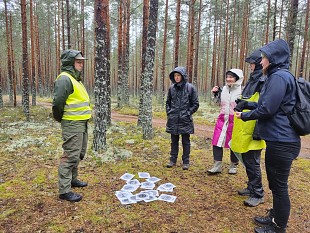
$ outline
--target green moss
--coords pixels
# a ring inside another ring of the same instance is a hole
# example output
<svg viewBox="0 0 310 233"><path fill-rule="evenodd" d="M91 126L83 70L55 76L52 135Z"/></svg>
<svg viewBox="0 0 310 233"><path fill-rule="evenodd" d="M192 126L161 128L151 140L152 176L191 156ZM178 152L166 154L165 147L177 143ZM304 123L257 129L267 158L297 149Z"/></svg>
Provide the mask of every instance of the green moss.
<svg viewBox="0 0 310 233"><path fill-rule="evenodd" d="M12 209L8 209L10 210L6 210L2 212L1 210L0 216L0 220L5 219L11 215L12 215L18 210Z"/></svg>

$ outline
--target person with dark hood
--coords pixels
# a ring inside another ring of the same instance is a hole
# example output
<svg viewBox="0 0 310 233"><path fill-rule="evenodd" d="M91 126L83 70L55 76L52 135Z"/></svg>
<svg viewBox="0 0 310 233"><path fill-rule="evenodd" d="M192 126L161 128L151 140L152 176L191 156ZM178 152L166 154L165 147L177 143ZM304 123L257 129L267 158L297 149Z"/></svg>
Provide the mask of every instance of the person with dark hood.
<svg viewBox="0 0 310 233"><path fill-rule="evenodd" d="M290 200L288 190L288 180L292 163L299 154L301 145L300 137L291 126L287 117L282 108L291 110L294 106L296 102L296 89L295 78L289 71L290 51L287 42L282 39L278 39L269 43L261 48L263 73L266 75L265 83L261 91L260 97L255 109L247 112L236 112L236 117L244 121L253 120L259 120L257 122L261 138L265 140L266 144L265 161L266 172L270 190L272 191L273 202L273 206L268 215L263 217L255 217L254 220L260 227L255 228L255 233L285 233L290 213Z"/></svg>
<svg viewBox="0 0 310 233"><path fill-rule="evenodd" d="M188 83L188 79L185 67L176 67L169 75L172 84L169 89L166 102L166 109L167 117L166 132L171 133L171 145L170 160L166 167L170 168L176 166L179 150L179 136L182 135L182 139L183 153L182 158L183 162L182 169L187 171L189 168L190 160L190 134L194 134L194 125L192 115L194 113L198 110L199 106L199 102L197 92L193 85L190 83Z"/></svg>
<svg viewBox="0 0 310 233"><path fill-rule="evenodd" d="M73 202L77 202L82 199L82 195L71 191L71 187L84 187L88 185L88 183L78 180L78 167L79 163L84 157L86 153L88 136L87 131L87 125L88 121L91 117L90 99L86 90L81 81L81 73L83 69L85 59L80 51L74 50L66 50L61 55L61 72L54 84L53 103L52 108L53 116L55 120L61 123L63 143L63 154L60 160L58 171L59 198L65 200Z"/></svg>
<svg viewBox="0 0 310 233"><path fill-rule="evenodd" d="M231 148L235 153L238 152L241 154L243 163L245 167L247 176L248 178L247 187L241 190L238 190L238 194L242 196L248 196L250 197L243 202L247 206L254 207L264 202L264 192L262 184L262 178L260 164L261 152L264 147L265 149L265 143L254 136L255 126L256 121L252 121L254 128L250 129L251 126L239 119L235 119L235 125L231 144ZM264 77L262 71L262 66L260 63L262 59L260 50L256 50L244 60L249 64L251 72L250 76L242 92L241 99L238 99L238 103L234 110L242 111L247 103L254 98L258 100L260 92L264 83ZM241 127L237 127L239 123ZM257 94L257 97L253 96Z"/></svg>
<svg viewBox="0 0 310 233"><path fill-rule="evenodd" d="M229 143L232 137L232 132L234 121L234 108L236 105L235 100L240 97L241 93L241 85L244 77L243 75L243 71L239 69L231 69L226 72L226 83L222 90L220 94L220 103L221 109L215 126L212 140L212 144L214 164L212 168L208 169L207 171L209 175L214 175L222 172L223 162L222 163L223 155L223 148L230 148ZM230 157L231 163L228 172L230 174L237 174L237 167L239 160L230 149ZM213 95L217 95L220 89L218 86L214 86L211 91Z"/></svg>

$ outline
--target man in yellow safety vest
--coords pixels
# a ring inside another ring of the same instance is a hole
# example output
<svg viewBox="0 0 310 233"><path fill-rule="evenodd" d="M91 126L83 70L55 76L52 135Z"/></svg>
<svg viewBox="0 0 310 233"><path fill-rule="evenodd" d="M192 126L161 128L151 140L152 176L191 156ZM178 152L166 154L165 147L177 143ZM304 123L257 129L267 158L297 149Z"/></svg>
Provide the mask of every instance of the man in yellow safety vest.
<svg viewBox="0 0 310 233"><path fill-rule="evenodd" d="M82 199L82 195L71 191L71 187L86 187L88 184L77 179L78 173L78 164L84 157L86 153L88 136L87 131L87 125L88 121L91 117L90 99L86 90L81 81L81 74L86 58L84 58L81 52L76 50L65 50L61 56L61 72L54 83L53 104L52 109L54 119L61 123L63 143L63 154L60 160L58 171L59 199L65 200L73 202L77 202Z"/></svg>

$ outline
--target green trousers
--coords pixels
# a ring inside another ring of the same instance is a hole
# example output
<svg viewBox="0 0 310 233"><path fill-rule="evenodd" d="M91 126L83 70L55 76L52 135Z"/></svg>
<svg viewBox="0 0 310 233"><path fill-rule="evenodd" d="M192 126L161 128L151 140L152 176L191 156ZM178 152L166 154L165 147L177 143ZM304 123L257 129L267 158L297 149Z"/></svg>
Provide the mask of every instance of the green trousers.
<svg viewBox="0 0 310 233"><path fill-rule="evenodd" d="M63 150L63 154L60 160L58 171L58 178L59 194L67 193L71 191L71 182L77 180L78 172L78 167L80 160L82 160L86 154L88 137L87 130L87 125L85 128L86 130L83 132L73 132L67 129L70 129L72 125L69 127L62 127L62 132L63 144L62 146Z"/></svg>

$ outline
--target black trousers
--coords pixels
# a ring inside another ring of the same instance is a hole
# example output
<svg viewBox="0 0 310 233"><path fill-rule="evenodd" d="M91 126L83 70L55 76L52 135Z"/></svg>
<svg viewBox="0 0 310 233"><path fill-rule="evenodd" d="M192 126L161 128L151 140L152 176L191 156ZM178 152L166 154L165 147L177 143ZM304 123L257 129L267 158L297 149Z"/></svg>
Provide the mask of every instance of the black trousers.
<svg viewBox="0 0 310 233"><path fill-rule="evenodd" d="M260 198L264 196L264 192L262 184L262 177L260 165L261 151L262 150L251 150L247 152L242 154L242 158L246 169L246 173L248 178L248 182L247 189L251 191L251 197L253 197Z"/></svg>
<svg viewBox="0 0 310 233"><path fill-rule="evenodd" d="M266 170L269 187L272 192L273 199L274 219L275 222L278 226L286 228L290 213L290 200L288 192L288 179L290 172L291 166L293 161L299 154L301 145L300 142L276 142L266 141L266 149L265 160Z"/></svg>
<svg viewBox="0 0 310 233"><path fill-rule="evenodd" d="M189 164L190 150L190 134L182 134L182 141L183 153L182 158L183 164ZM170 161L173 161L171 162L176 163L178 155L179 149L179 139L180 135L175 135L171 134L171 151L170 156L171 154Z"/></svg>
<svg viewBox="0 0 310 233"><path fill-rule="evenodd" d="M215 161L222 161L223 155L223 147L214 146L213 144L213 156ZM239 160L238 159L230 149L230 159L232 163L234 163L238 164Z"/></svg>

